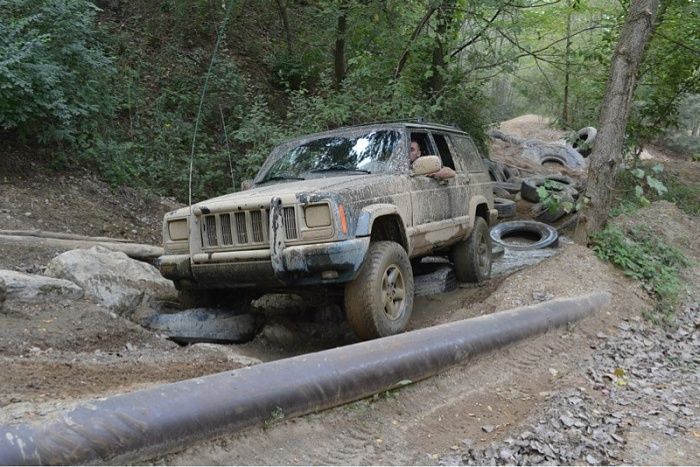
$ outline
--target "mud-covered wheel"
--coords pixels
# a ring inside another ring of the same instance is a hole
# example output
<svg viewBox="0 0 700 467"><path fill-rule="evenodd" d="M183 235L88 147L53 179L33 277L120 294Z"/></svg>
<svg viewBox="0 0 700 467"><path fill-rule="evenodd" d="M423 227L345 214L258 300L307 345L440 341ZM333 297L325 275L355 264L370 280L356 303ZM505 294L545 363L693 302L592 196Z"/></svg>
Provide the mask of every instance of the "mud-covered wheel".
<svg viewBox="0 0 700 467"><path fill-rule="evenodd" d="M455 244L452 248L451 253L451 259L453 263L456 277L459 282L481 283L489 279L491 274L492 258L492 246L488 226L482 217L476 217L473 229L468 239Z"/></svg>
<svg viewBox="0 0 700 467"><path fill-rule="evenodd" d="M405 331L412 313L414 288L413 275L409 259L404 249L398 243L387 241L380 241L371 243L364 263L357 277L345 285L345 310L349 324L358 337L365 340L392 335Z"/></svg>

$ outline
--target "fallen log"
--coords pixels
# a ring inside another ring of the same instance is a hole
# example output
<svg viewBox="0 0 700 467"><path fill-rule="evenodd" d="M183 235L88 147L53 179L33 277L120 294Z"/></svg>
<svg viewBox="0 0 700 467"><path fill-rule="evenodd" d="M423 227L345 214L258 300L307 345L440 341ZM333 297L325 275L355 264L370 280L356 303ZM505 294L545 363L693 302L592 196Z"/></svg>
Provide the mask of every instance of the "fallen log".
<svg viewBox="0 0 700 467"><path fill-rule="evenodd" d="M49 238L32 236L0 235L0 245L41 246L54 248L65 251L76 249L88 249L98 245L113 251L123 252L129 257L140 260L150 262L163 255L163 248L151 245L132 243L122 243L110 241L93 240L90 236L80 240L73 240L57 238Z"/></svg>
<svg viewBox="0 0 700 467"><path fill-rule="evenodd" d="M28 236L46 238L52 238L72 240L103 241L113 243L135 243L131 240L107 237L95 237L59 232L45 231L36 229L30 230L0 230L0 235L19 236Z"/></svg>

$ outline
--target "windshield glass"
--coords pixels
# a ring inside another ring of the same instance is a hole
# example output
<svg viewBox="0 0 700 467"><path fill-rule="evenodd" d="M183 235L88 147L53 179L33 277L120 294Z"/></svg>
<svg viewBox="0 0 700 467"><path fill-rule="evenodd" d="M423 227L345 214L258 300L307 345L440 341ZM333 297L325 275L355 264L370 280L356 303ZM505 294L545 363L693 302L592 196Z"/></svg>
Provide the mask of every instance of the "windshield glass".
<svg viewBox="0 0 700 467"><path fill-rule="evenodd" d="M370 173L386 173L390 171L389 160L399 145L401 134L398 130L374 130L344 135L338 135L303 141L297 144L285 144L275 149L269 158L275 161L258 177L258 183L273 180L293 179L355 174L360 175Z"/></svg>

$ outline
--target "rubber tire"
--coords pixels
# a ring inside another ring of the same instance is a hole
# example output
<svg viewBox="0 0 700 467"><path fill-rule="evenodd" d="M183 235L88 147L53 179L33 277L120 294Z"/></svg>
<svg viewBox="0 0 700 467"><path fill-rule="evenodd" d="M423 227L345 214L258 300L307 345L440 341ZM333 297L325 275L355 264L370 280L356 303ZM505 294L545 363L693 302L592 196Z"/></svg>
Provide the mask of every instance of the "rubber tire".
<svg viewBox="0 0 700 467"><path fill-rule="evenodd" d="M562 205L562 203L574 203L574 200L572 196L565 192L560 195L560 204L557 210L553 212L548 208L544 206L544 203L537 203L532 208L533 215L538 221L550 224L555 222L568 214Z"/></svg>
<svg viewBox="0 0 700 467"><path fill-rule="evenodd" d="M546 177L531 177L523 180L521 187L521 198L534 203L538 203L541 201L537 190L539 186L543 186L548 178ZM562 183L563 187L562 190L558 190L548 189L549 192L561 192L570 194L574 198L578 197L579 192L572 186L561 182L552 178L552 180Z"/></svg>
<svg viewBox="0 0 700 467"><path fill-rule="evenodd" d="M503 163L503 168L502 166L505 181L515 181L515 180L520 178L520 171L516 168L510 167L504 164Z"/></svg>
<svg viewBox="0 0 700 467"><path fill-rule="evenodd" d="M490 234L490 238L494 243L499 244L508 249L521 251L528 250L539 249L558 245L558 232L552 227L541 222L533 221L511 221L498 224L491 229ZM510 237L533 238L538 238L533 244L522 245L506 242L505 239Z"/></svg>
<svg viewBox="0 0 700 467"><path fill-rule="evenodd" d="M371 243L365 260L356 278L346 284L344 301L346 316L350 326L360 339L365 340L393 335L405 331L413 310L414 289L413 274L408 255L401 245L390 241L379 241Z"/></svg>
<svg viewBox="0 0 700 467"><path fill-rule="evenodd" d="M447 264L442 264L434 271L419 275L414 275L414 296L427 296L454 291L457 287L456 278L452 267Z"/></svg>
<svg viewBox="0 0 700 467"><path fill-rule="evenodd" d="M509 194L516 194L521 191L522 181L517 182L513 181L511 182L492 182L492 188L495 195L497 190L503 190Z"/></svg>
<svg viewBox="0 0 700 467"><path fill-rule="evenodd" d="M596 140L597 132L596 128L592 127L585 127L577 131L576 138L573 144L573 148L577 150L585 159L592 153L592 146ZM585 144L588 146L586 149L581 149L581 146Z"/></svg>
<svg viewBox="0 0 700 467"><path fill-rule="evenodd" d="M508 218L516 216L516 205L515 201L506 198L494 197L494 207L498 212L498 218Z"/></svg>
<svg viewBox="0 0 700 467"><path fill-rule="evenodd" d="M505 181L503 172L498 162L493 161L488 159L483 159L484 165L487 167L490 178L492 182L501 182Z"/></svg>
<svg viewBox="0 0 700 467"><path fill-rule="evenodd" d="M145 316L140 323L144 327L168 336L173 341L184 344L204 342L228 344L233 343L243 343L251 341L255 336L257 325L256 318L251 314L239 314L219 309L195 308L171 314L153 314Z"/></svg>
<svg viewBox="0 0 700 467"><path fill-rule="evenodd" d="M454 245L451 250L450 256L454 266L455 276L459 282L478 283L484 282L490 278L492 262L492 246L486 221L481 217L476 216L472 231L467 239Z"/></svg>

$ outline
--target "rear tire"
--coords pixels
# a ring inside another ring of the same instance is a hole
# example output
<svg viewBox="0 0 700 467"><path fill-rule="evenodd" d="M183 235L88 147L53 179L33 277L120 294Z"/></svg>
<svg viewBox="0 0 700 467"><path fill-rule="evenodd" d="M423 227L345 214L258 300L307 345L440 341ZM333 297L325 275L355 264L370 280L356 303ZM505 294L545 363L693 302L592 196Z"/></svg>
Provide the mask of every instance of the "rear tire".
<svg viewBox="0 0 700 467"><path fill-rule="evenodd" d="M370 244L368 253L357 277L345 285L345 310L349 324L358 337L365 340L393 335L405 331L412 313L414 294L413 274L407 253L399 244L389 241L378 241Z"/></svg>
<svg viewBox="0 0 700 467"><path fill-rule="evenodd" d="M451 259L453 263L456 277L459 282L481 283L489 279L491 274L492 258L492 247L487 222L481 217L476 217L472 231L468 239L460 242L454 245L451 251Z"/></svg>

